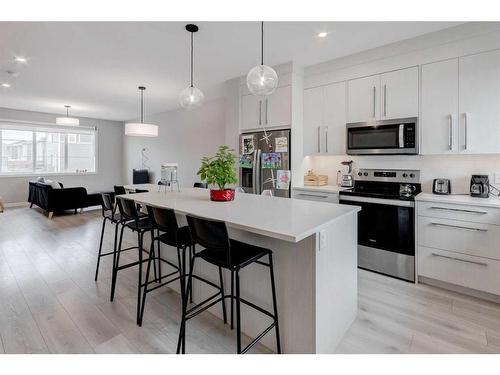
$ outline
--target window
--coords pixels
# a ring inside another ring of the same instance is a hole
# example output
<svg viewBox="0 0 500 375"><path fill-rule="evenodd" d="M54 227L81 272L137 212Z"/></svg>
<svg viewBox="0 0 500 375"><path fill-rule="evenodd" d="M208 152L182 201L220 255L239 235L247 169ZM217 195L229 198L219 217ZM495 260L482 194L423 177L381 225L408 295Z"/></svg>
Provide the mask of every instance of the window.
<svg viewBox="0 0 500 375"><path fill-rule="evenodd" d="M37 124L19 123L0 120L0 175L42 175L54 173L90 173L96 171L96 129L80 127L76 129L46 124Z"/></svg>

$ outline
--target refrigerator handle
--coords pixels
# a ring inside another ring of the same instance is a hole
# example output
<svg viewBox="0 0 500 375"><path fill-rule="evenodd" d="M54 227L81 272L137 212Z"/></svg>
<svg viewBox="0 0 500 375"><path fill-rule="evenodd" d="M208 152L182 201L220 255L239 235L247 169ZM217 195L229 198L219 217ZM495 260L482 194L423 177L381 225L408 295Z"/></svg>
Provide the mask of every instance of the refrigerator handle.
<svg viewBox="0 0 500 375"><path fill-rule="evenodd" d="M253 154L253 158L252 175L252 193L254 194L256 193L257 185L257 176L256 178L257 170L257 158L256 158L258 150L255 150Z"/></svg>
<svg viewBox="0 0 500 375"><path fill-rule="evenodd" d="M256 187L255 194L261 194L261 151L259 148L257 151L256 172L257 170L256 179Z"/></svg>

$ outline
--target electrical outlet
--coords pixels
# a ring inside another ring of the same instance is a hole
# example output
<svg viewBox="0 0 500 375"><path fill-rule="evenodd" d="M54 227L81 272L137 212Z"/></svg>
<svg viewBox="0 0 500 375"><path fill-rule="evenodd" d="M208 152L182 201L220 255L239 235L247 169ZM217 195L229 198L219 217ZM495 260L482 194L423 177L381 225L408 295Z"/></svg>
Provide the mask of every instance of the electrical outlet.
<svg viewBox="0 0 500 375"><path fill-rule="evenodd" d="M494 184L500 184L500 172L496 172L494 175Z"/></svg>
<svg viewBox="0 0 500 375"><path fill-rule="evenodd" d="M320 233L320 247L319 245L320 250L325 249L327 245L327 237L326 230L321 230Z"/></svg>

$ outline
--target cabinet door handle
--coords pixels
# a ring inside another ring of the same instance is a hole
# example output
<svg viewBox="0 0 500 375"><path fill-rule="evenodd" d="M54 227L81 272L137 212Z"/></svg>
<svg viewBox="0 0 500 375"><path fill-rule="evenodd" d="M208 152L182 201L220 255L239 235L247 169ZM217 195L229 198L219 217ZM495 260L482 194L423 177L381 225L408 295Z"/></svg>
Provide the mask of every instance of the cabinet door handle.
<svg viewBox="0 0 500 375"><path fill-rule="evenodd" d="M265 106L265 124L268 125L268 99L266 99Z"/></svg>
<svg viewBox="0 0 500 375"><path fill-rule="evenodd" d="M435 253L431 253L432 256L434 256L449 259L463 262L468 263L474 264L482 266L488 266L488 264L486 263L468 260L450 256L443 255Z"/></svg>
<svg viewBox="0 0 500 375"><path fill-rule="evenodd" d="M328 150L328 127L325 127L325 149L326 153L330 152Z"/></svg>
<svg viewBox="0 0 500 375"><path fill-rule="evenodd" d="M387 113L387 87L384 83L384 117L386 117Z"/></svg>
<svg viewBox="0 0 500 375"><path fill-rule="evenodd" d="M260 99L259 104L259 124L261 127L262 123L262 102Z"/></svg>
<svg viewBox="0 0 500 375"><path fill-rule="evenodd" d="M317 152L320 153L320 126L318 126L317 129Z"/></svg>
<svg viewBox="0 0 500 375"><path fill-rule="evenodd" d="M296 195L299 196L310 197L326 199L328 198L328 196L322 195L307 194L303 193L299 193L299 194Z"/></svg>
<svg viewBox="0 0 500 375"><path fill-rule="evenodd" d="M436 226L446 227L450 228L467 230L485 232L487 232L487 229L471 227L460 226L456 225L445 224L441 223L432 222L429 224Z"/></svg>
<svg viewBox="0 0 500 375"><path fill-rule="evenodd" d="M452 115L450 114L448 119L449 121L449 150L452 150L453 144L453 136L452 119Z"/></svg>
<svg viewBox="0 0 500 375"><path fill-rule="evenodd" d="M376 116L376 88L377 87L373 86L373 118L377 117Z"/></svg>
<svg viewBox="0 0 500 375"><path fill-rule="evenodd" d="M480 214L487 214L487 212L481 211L470 210L453 208L448 208L442 207L432 206L429 208L437 210L442 210L451 211L467 213Z"/></svg>
<svg viewBox="0 0 500 375"><path fill-rule="evenodd" d="M464 114L464 149L467 150L468 148L468 116L466 112Z"/></svg>

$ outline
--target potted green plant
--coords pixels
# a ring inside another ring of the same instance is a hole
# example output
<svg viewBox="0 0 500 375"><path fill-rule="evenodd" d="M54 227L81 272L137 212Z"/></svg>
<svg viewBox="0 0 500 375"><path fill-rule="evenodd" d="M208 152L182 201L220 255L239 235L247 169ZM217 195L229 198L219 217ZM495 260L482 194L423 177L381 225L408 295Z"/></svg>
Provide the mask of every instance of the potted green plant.
<svg viewBox="0 0 500 375"><path fill-rule="evenodd" d="M236 155L234 154L234 150L225 145L221 145L215 155L211 157L203 157L201 160L201 165L197 173L200 177L202 181L206 181L209 185L218 187L218 189L212 188L210 190L210 199L213 201L229 201L234 200L235 193L234 189L227 188L227 185L237 183L236 170Z"/></svg>

